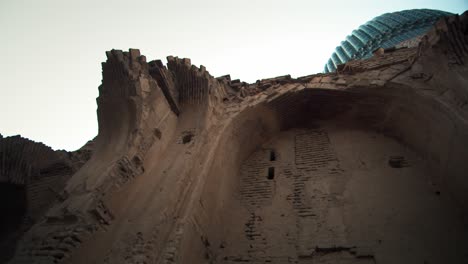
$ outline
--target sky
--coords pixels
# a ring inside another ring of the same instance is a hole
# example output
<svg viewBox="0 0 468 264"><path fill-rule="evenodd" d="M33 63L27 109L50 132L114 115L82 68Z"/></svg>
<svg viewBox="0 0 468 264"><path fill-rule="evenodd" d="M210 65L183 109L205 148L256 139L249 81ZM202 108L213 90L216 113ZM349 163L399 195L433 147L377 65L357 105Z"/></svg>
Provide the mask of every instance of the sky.
<svg viewBox="0 0 468 264"><path fill-rule="evenodd" d="M106 60L105 51L113 49L127 50L136 47L149 60L162 59L164 63L169 55L190 58L193 64L205 66L214 77L230 74L232 79L240 79L247 82L288 74L297 77L321 72L326 62L336 46L354 29L375 17L384 13L417 8L437 9L460 14L468 9L468 0L363 0L359 1L271 0L238 0L234 1L214 0L185 1L137 0L127 1L81 0L0 0L0 48L3 58L0 64L1 91L0 100L0 133L4 136L21 135L32 140L42 142L54 149L76 150L97 135L96 100L101 79L101 62Z"/></svg>

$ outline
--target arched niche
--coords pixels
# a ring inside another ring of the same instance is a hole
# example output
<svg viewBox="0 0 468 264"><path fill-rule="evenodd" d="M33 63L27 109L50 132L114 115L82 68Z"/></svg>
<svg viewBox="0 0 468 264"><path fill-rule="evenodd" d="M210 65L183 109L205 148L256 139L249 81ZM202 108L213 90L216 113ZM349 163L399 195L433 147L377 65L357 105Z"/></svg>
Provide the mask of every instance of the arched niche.
<svg viewBox="0 0 468 264"><path fill-rule="evenodd" d="M443 260L451 259L455 261L464 256L462 248L468 243L460 234L466 233L462 216L468 185L462 173L468 169L462 159L468 155L462 146L467 144L467 128L463 120L451 109L409 87L395 85L381 88L363 87L345 90L309 89L288 93L251 107L236 116L224 132L217 150L219 154L209 174L201 198L204 216L198 225L211 244L220 245L211 255L228 264L235 260L252 261L258 260L284 263L285 259L301 260L314 257L323 262L337 257L354 258L367 257L370 262L382 257L399 262L424 260L428 258ZM441 224L453 227L448 233L441 229ZM271 149L275 149L275 159L271 160ZM186 256L197 254L188 250ZM414 254L401 254L405 250Z"/></svg>

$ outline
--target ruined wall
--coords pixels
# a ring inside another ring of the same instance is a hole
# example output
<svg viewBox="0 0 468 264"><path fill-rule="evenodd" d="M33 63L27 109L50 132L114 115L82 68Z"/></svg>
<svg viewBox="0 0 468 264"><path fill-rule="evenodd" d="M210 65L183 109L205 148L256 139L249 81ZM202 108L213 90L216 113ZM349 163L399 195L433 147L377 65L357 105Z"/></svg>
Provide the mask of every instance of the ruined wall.
<svg viewBox="0 0 468 264"><path fill-rule="evenodd" d="M258 82L252 85L234 82L234 89L238 90L240 96L252 95L235 106L240 114L249 114L251 120L256 120L257 113L267 105L270 115L258 114L258 116L272 116L272 123L284 130L299 127L316 129L323 120L336 120L334 126L351 123L358 127L341 127L345 131L355 129L371 134L368 130L378 132L370 138L384 136L389 143L376 141L362 144L392 144L393 139L405 145L398 151L381 148L383 157L377 162L370 156L370 161L356 159L352 153L347 159L349 172L339 167L334 149L319 145L330 140L323 136L323 131L297 136L299 149L310 152L283 155L305 157L312 173L297 173L304 168L283 169L276 167L278 182L268 180L268 170L274 163L268 162L268 151L276 147L261 144L276 135L277 129L270 130L255 144L260 150L252 155L242 166L238 165L234 179L229 179L233 167L223 161L223 167L213 168L213 174L200 201L201 206L195 212L194 229L200 230L185 251L191 257L178 259L183 264L199 255L198 262L211 261L215 263L256 262L289 263L333 263L340 260L345 263L366 262L372 263L430 261L437 263L455 263L466 258L463 247L467 242L458 234L465 233L460 215L465 199L458 197L465 192L455 193L447 187L453 179L445 176L443 156L447 159L447 149L464 149L466 137L457 138L458 146L445 143L452 139L453 125L460 126L466 131L464 119L453 118L452 114L458 110L441 108L439 96L426 96L423 91L439 88L440 83L431 81L430 73L420 73L420 65L426 63L427 50L423 46L416 49L395 50L363 62L353 62L337 75L318 75L291 80L288 76ZM336 183L333 177L354 181L365 186L351 191L358 192L355 203L334 200L337 194L325 187ZM362 173L367 166L374 167L381 166L383 171L373 171L386 186L388 194L365 188L368 183L349 175ZM272 204L272 200L282 198L293 208L284 222L275 213L282 208L281 203ZM237 145L237 133L254 137L259 130L243 125L240 131L229 131L233 145ZM387 181L395 169L404 168L399 174L414 176L410 183L403 179L390 185ZM463 67L443 72L438 78L459 79L463 77ZM334 164L321 175L314 167L314 157L318 163ZM288 185L284 178L288 179L293 193L279 198L278 189ZM219 146L235 160L238 153L228 144ZM434 63L448 65L448 55L440 54L438 58L429 59ZM441 226L457 226L459 231L448 235L440 230ZM412 198L404 191L409 184L420 191ZM381 224L386 221L405 223L387 229ZM349 136L340 143L350 148L355 138ZM414 232L404 239L392 235L400 232ZM388 198L380 200L369 195L394 197L394 206ZM414 87L405 83L424 82L424 88ZM415 227L420 220L433 218L420 228ZM361 170L349 165L350 160L361 163ZM274 234L290 230L290 236L279 237ZM364 212L373 213L381 216L372 218L360 214ZM193 247L199 235L204 246ZM404 214L406 218L399 219L390 214ZM434 230L430 238L424 235L427 230ZM350 213L349 208L359 210L359 215ZM373 226L360 230L366 221ZM466 154L451 158L466 160ZM369 205L368 199L375 199L377 205ZM232 124L241 123L240 118L233 118ZM403 242L406 246L399 248L393 244ZM431 255L437 248L445 253ZM228 182L228 189L222 189L222 182ZM414 250L412 255L402 254L406 250ZM252 207L260 206L260 212L252 211ZM421 202L411 205L405 199ZM354 232L351 222L359 223ZM381 246L382 240L394 241ZM408 147L420 154L408 153ZM441 202L438 198L441 192L445 194ZM209 211L206 204L216 204ZM289 225L296 226L297 230L287 229ZM218 226L213 233L209 231L212 226ZM440 249L441 244L454 246ZM355 151L363 152L357 143ZM371 206L381 206L382 212ZM436 46L448 45L439 41ZM252 146L248 140L243 146ZM275 220L265 220L265 215ZM439 31L430 34L446 34ZM219 214L217 208L225 208ZM199 223L205 218L206 225ZM460 82L456 87L464 87ZM467 188L463 183L459 188ZM306 184L310 189L304 191ZM329 203L320 202L331 199ZM427 205L421 210L421 204ZM395 252L401 255L395 258ZM452 207L454 201L458 206Z"/></svg>
<svg viewBox="0 0 468 264"><path fill-rule="evenodd" d="M70 178L89 158L93 148L85 148L75 152L55 151L41 143L34 142L19 136L0 138L0 167L1 209L2 215L0 247L1 256L0 262L4 262L14 254L17 239L34 224L39 221L46 211L55 203L62 201L62 194L65 184Z"/></svg>
<svg viewBox="0 0 468 264"><path fill-rule="evenodd" d="M93 155L67 183L60 203L54 205L41 220L22 237L12 263L356 263L457 263L467 261L464 217L468 208L468 181L465 176L467 152L466 101L468 95L466 73L468 18L466 14L439 21L417 48L393 49L364 61L350 61L332 74L316 74L295 79L288 75L248 84L225 76L214 78L202 67L191 65L190 60L168 57L167 66L160 61L147 62L138 50L108 52L98 99L99 134L93 141Z"/></svg>

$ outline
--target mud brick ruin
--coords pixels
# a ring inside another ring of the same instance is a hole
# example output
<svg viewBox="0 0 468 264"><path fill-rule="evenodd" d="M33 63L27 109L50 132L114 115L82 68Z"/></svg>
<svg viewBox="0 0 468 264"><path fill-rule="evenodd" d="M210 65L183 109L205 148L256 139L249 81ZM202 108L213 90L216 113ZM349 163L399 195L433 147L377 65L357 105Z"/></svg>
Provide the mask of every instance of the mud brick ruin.
<svg viewBox="0 0 468 264"><path fill-rule="evenodd" d="M336 67L336 71L295 78L288 76L260 80L250 84L224 76L214 79L203 66L195 67L190 60L169 56L165 65L161 60L149 61L137 49L107 51L107 61L102 64L103 77L97 100L99 129L97 137L76 152L55 151L44 145L19 137L0 137L0 193L2 197L1 262L10 263L265 263L379 263L468 263L468 21L468 12L441 18L418 40L417 45L378 49L371 58L350 60Z"/></svg>

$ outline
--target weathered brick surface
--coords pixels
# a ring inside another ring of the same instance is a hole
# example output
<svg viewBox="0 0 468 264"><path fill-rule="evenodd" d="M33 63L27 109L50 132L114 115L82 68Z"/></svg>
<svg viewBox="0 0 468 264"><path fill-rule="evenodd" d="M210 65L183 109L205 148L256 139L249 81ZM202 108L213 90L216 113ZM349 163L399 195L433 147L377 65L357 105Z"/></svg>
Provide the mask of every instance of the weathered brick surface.
<svg viewBox="0 0 468 264"><path fill-rule="evenodd" d="M88 148L69 155L73 168L83 165L68 181L63 191L50 188L67 169L61 162L52 162L35 170L49 176L29 186L34 208L47 205L36 200L55 195L58 200L45 216L22 237L12 263L403 263L466 263L466 228L460 216L468 209L468 182L466 177L468 97L466 71L468 14L460 16L441 20L423 39L417 48L387 50L367 60L347 62L337 73L311 75L293 79L290 75L260 80L250 84L224 76L214 79L203 66L196 67L188 60L170 56L166 67L159 61L148 62L137 50L107 52L108 59L103 65L103 79L98 100L99 134L92 143L92 156ZM29 162L13 150L13 163L2 163L1 177L23 183L31 175L20 173L29 170ZM83 164L80 157L88 157L89 161Z"/></svg>

